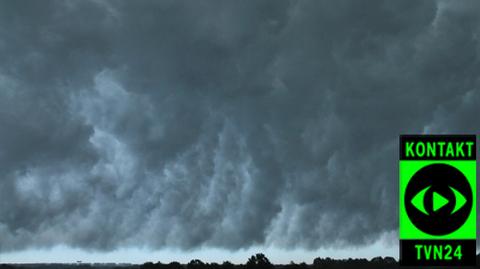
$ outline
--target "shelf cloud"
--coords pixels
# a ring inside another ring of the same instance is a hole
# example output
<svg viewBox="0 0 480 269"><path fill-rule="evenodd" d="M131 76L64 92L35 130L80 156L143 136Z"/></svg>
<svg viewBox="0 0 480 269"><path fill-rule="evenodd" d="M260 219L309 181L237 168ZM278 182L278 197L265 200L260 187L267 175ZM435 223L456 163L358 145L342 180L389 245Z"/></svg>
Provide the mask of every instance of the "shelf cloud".
<svg viewBox="0 0 480 269"><path fill-rule="evenodd" d="M20 1L0 2L0 198L0 252L63 245L91 250L113 250L121 247L178 248L187 250L208 247L236 250L258 245L305 249L368 245L387 234L396 234L398 226L398 135L404 133L476 133L479 121L480 19L477 1L188 1Z"/></svg>

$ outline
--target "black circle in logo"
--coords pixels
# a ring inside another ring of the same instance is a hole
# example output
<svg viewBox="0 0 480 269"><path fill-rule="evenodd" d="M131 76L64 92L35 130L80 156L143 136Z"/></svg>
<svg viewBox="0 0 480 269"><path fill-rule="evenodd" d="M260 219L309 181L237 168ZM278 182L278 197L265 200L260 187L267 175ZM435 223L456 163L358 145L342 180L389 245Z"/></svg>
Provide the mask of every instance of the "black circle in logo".
<svg viewBox="0 0 480 269"><path fill-rule="evenodd" d="M468 218L472 208L473 199L472 191L469 183L465 176L456 168L450 165L444 164L432 164L422 168L416 172L410 180L406 188L404 202L407 214L413 224L422 231L428 234L438 236L450 234L462 226Z"/></svg>

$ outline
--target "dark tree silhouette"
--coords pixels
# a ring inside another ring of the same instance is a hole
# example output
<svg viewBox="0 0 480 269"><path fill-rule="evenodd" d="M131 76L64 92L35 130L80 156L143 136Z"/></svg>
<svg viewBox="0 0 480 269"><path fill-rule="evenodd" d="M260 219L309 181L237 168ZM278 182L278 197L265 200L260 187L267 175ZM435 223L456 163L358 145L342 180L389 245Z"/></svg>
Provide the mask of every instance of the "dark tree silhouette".
<svg viewBox="0 0 480 269"><path fill-rule="evenodd" d="M191 260L187 265L187 269L205 269L206 267L205 262L204 264L201 260L197 259L193 259L195 260Z"/></svg>
<svg viewBox="0 0 480 269"><path fill-rule="evenodd" d="M211 269L220 269L222 268L220 264L213 262L211 263L206 265L206 268Z"/></svg>
<svg viewBox="0 0 480 269"><path fill-rule="evenodd" d="M178 262L174 261L168 264L166 269L184 269L184 267Z"/></svg>
<svg viewBox="0 0 480 269"><path fill-rule="evenodd" d="M157 268L156 265L151 262L147 262L145 263L139 268L144 269L155 269Z"/></svg>
<svg viewBox="0 0 480 269"><path fill-rule="evenodd" d="M294 263L296 262L291 261L288 265L285 265L285 269L308 269L308 265L307 264L303 262L299 264Z"/></svg>
<svg viewBox="0 0 480 269"><path fill-rule="evenodd" d="M246 264L246 268L249 269L273 269L274 267L269 260L265 255L261 253L257 253L256 255L252 255L249 259Z"/></svg>
<svg viewBox="0 0 480 269"><path fill-rule="evenodd" d="M340 260L328 258L315 258L312 264L307 264L303 263L297 264L293 262L285 265L273 265L264 254L260 253L250 257L246 264L236 264L226 261L220 265L216 263L205 263L196 259L192 260L187 264L183 265L177 262L172 262L167 264L147 262L141 265L98 264L7 264L0 264L0 269L80 269L84 268L93 269L399 269L398 261L391 257L376 257L370 260L364 259L340 259ZM411 267L408 269L434 269L434 267ZM477 254L477 264L480 264L480 256ZM471 269L480 267L464 267L464 269ZM458 269L458 267L443 267L443 269L452 268Z"/></svg>
<svg viewBox="0 0 480 269"><path fill-rule="evenodd" d="M221 266L222 269L234 269L235 267L236 266L229 261L224 261Z"/></svg>

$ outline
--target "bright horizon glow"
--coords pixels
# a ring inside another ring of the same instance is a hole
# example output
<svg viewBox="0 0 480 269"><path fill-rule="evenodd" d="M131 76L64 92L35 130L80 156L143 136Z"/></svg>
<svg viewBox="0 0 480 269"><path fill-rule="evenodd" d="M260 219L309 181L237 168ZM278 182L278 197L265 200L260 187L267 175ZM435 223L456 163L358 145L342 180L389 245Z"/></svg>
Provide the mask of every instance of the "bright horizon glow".
<svg viewBox="0 0 480 269"><path fill-rule="evenodd" d="M173 261L177 261L181 263L187 263L193 259L199 259L205 262L215 262L220 264L224 261L229 261L236 264L245 263L252 254L263 252L271 262L275 264L286 264L292 261L299 263L304 262L310 265L315 257L329 257L337 259L354 258L365 258L370 259L377 256L391 256L398 259L398 245L389 243L382 239L370 245L362 247L349 247L340 249L336 248L324 248L317 250L306 250L300 249L288 250L270 247L255 247L234 251L215 248L208 248L190 251L186 251L177 249L166 249L153 251L145 248L124 248L109 252L95 252L72 248L64 246L57 246L50 249L31 249L0 254L0 263L75 263L78 261L85 263L123 263L142 264L146 262L157 262L168 263Z"/></svg>

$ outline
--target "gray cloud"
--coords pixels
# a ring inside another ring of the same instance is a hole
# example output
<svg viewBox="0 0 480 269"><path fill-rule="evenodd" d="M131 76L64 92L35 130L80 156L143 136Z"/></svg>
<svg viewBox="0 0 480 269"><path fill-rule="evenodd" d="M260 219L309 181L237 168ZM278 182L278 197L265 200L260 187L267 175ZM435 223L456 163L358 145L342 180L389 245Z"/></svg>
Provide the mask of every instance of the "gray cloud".
<svg viewBox="0 0 480 269"><path fill-rule="evenodd" d="M206 246L236 249L257 245L313 249L325 246L356 246L368 244L397 229L397 140L400 133L433 132L476 132L479 97L479 19L476 2L451 3L444 1L397 2L317 1L225 1L41 1L5 1L0 3L0 145L0 239L0 251L62 244L89 249L109 250L124 246L173 247L188 249Z"/></svg>

